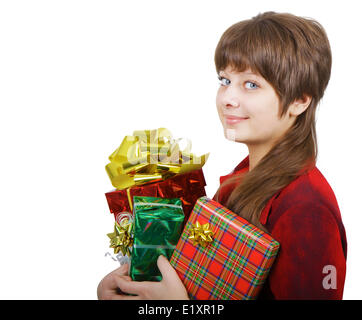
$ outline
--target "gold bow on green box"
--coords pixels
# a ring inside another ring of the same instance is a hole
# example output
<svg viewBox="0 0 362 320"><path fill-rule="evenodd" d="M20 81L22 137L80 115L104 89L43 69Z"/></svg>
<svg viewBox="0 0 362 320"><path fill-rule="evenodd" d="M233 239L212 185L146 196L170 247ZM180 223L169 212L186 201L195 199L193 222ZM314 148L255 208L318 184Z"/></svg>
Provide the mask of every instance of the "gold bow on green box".
<svg viewBox="0 0 362 320"><path fill-rule="evenodd" d="M133 237L132 233L133 225L133 221L128 219L129 218L124 218L119 224L116 220L114 228L114 232L112 233L107 234L107 235L110 239L110 248L113 248L115 254L119 253L121 251L124 256L127 254L129 257L131 254L131 249L133 242Z"/></svg>

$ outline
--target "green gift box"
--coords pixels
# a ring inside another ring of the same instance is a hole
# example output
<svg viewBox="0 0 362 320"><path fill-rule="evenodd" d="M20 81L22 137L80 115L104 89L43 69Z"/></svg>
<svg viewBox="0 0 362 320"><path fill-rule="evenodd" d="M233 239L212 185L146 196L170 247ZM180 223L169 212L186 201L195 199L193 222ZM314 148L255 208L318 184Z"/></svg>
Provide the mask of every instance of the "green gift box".
<svg viewBox="0 0 362 320"><path fill-rule="evenodd" d="M181 198L164 198L140 196L133 196L133 202L134 224L134 237L131 258L130 275L133 280L138 281L160 281L162 277L157 265L157 260L160 255L164 255L169 261L181 235L184 216Z"/></svg>

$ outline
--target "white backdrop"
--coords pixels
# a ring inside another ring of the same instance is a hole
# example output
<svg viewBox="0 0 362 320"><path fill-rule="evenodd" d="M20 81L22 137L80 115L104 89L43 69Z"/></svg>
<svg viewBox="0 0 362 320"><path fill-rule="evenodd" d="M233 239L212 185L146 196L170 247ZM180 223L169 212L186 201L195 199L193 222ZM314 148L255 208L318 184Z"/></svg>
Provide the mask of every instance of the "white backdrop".
<svg viewBox="0 0 362 320"><path fill-rule="evenodd" d="M215 99L218 83L213 59L215 47L221 35L230 25L265 11L287 12L316 19L325 27L332 47L333 62L331 79L318 113L317 126L320 152L317 165L334 190L339 203L348 238L347 274L344 299L361 299L361 229L360 182L362 178L360 169L361 157L360 147L362 107L361 100L361 45L358 34L362 27L357 1L254 1L89 1L0 1L0 129L1 145L0 186L1 190L0 211L0 299L96 299L96 288L102 277L119 265L106 254L111 251L106 233L113 231L113 217L109 212L104 193L113 189L104 167L108 162L108 157L126 136L139 129L169 128L176 138L184 137L192 140L192 151L198 155L211 152L204 169L208 195L213 196L218 186L219 176L230 172L247 154L246 146L226 140L216 112Z"/></svg>

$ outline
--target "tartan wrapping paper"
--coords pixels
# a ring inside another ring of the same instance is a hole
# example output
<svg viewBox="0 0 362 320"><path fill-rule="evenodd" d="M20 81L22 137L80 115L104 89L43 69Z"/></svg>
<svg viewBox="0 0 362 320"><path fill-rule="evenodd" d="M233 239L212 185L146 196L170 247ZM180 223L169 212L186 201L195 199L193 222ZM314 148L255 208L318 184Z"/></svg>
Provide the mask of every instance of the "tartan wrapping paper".
<svg viewBox="0 0 362 320"><path fill-rule="evenodd" d="M171 258L170 262L176 270L180 278L183 282L191 299L210 300L255 300L268 275L279 249L280 244L269 235L220 204L206 196L198 199L185 226L184 230ZM199 245L195 246L189 238L191 227L197 221L201 224L210 223L210 230L214 232L213 241L205 248Z"/></svg>
<svg viewBox="0 0 362 320"><path fill-rule="evenodd" d="M151 183L143 185L131 187L129 190L132 201L134 196L147 196L163 198L180 198L182 202L185 218L183 225L184 226L198 198L206 195L205 189L206 183L202 169L198 169L185 173L176 175L163 181ZM126 189L116 190L105 193L110 211L115 217L117 219L118 214L125 212L132 212L130 207Z"/></svg>

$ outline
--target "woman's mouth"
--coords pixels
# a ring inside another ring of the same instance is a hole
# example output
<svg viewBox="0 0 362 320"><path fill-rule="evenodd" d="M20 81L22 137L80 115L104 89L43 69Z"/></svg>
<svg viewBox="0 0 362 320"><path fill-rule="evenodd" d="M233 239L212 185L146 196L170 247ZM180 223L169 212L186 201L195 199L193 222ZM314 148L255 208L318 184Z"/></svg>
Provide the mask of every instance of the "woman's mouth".
<svg viewBox="0 0 362 320"><path fill-rule="evenodd" d="M233 116L229 116L225 115L224 118L225 116L226 123L231 125L234 124L235 124L248 119L247 117L241 117Z"/></svg>

